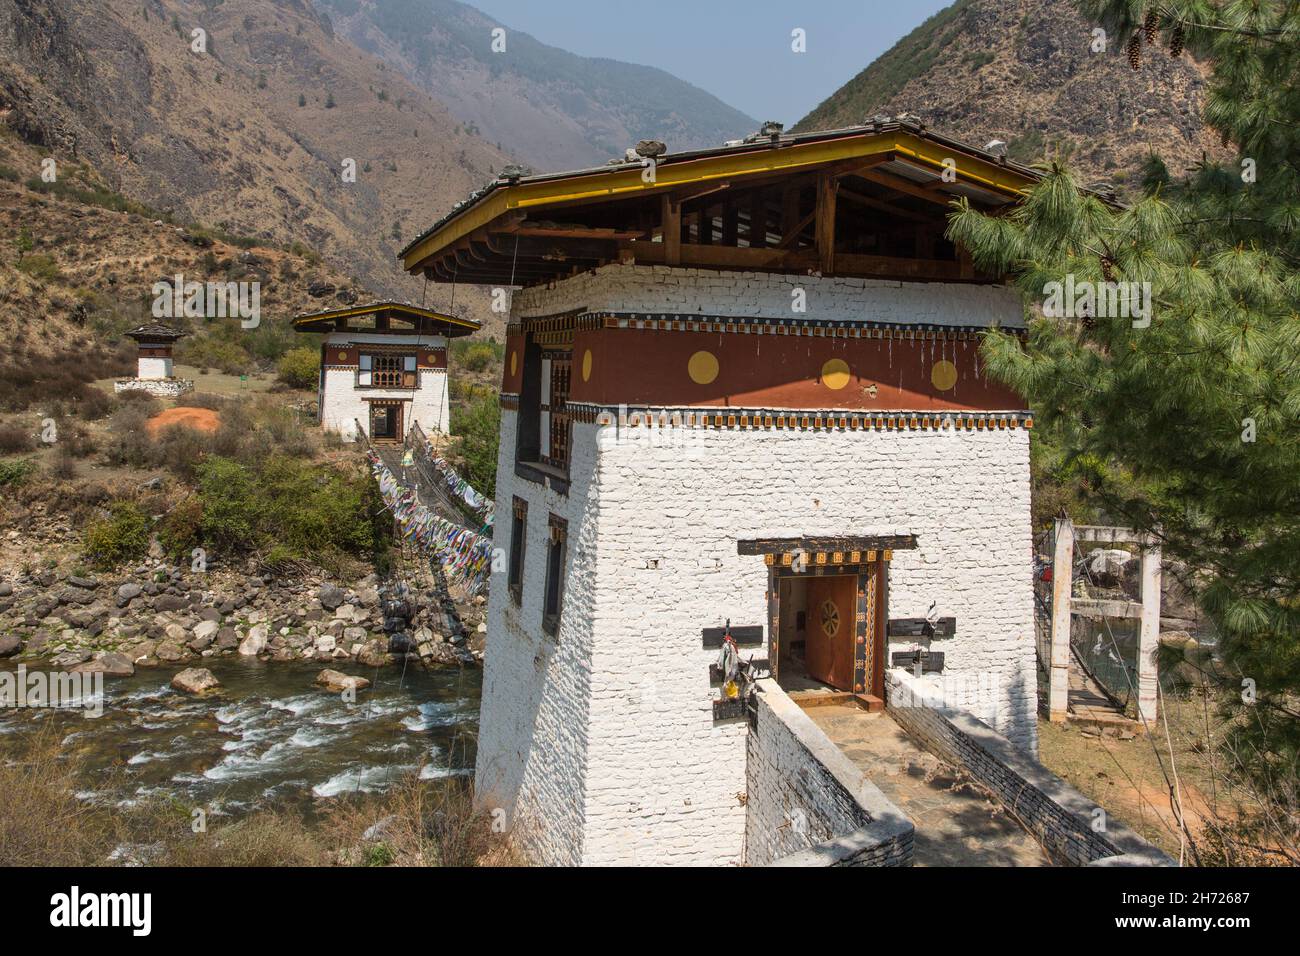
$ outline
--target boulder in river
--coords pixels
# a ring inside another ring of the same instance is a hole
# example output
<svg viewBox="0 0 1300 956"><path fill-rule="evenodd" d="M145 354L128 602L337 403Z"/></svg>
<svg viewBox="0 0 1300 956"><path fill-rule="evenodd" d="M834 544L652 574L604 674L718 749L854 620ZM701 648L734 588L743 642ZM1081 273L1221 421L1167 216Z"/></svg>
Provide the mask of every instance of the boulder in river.
<svg viewBox="0 0 1300 956"><path fill-rule="evenodd" d="M221 685L217 678L206 668L188 668L179 672L172 678L171 685L174 689L187 693L197 695L209 693L218 689Z"/></svg>
<svg viewBox="0 0 1300 956"><path fill-rule="evenodd" d="M4 635L0 635L0 658L9 657L18 653L22 646L22 641L17 635L9 634Z"/></svg>
<svg viewBox="0 0 1300 956"><path fill-rule="evenodd" d="M348 690L360 690L369 687L371 682L363 677L348 675L334 669L324 669L317 676L314 683L323 687L327 690L333 692L340 692Z"/></svg>
<svg viewBox="0 0 1300 956"><path fill-rule="evenodd" d="M266 649L268 637L268 627L264 624L259 624L250 628L247 636L239 646L239 654L243 656L256 656Z"/></svg>
<svg viewBox="0 0 1300 956"><path fill-rule="evenodd" d="M75 673L101 673L107 676L116 677L133 676L135 668L131 658L122 653L110 652L99 652L91 659L73 667L71 671Z"/></svg>

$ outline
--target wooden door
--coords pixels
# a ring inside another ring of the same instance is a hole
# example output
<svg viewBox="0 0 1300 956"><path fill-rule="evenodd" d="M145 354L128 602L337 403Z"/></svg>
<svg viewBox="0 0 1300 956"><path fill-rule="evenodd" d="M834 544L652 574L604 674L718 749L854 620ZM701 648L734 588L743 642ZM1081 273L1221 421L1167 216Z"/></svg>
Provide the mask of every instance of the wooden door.
<svg viewBox="0 0 1300 956"><path fill-rule="evenodd" d="M807 588L806 667L810 677L840 690L852 691L853 687L854 657L854 639L856 619L857 575L840 575L809 578Z"/></svg>

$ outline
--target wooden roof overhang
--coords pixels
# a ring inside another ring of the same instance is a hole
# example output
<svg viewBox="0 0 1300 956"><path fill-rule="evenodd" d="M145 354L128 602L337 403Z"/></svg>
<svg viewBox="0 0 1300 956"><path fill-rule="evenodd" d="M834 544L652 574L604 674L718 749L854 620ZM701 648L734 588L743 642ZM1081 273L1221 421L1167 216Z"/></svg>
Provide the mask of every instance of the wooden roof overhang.
<svg viewBox="0 0 1300 956"><path fill-rule="evenodd" d="M188 331L177 329L156 323L138 327L125 333L127 337L131 338L141 345L149 344L170 343L188 335Z"/></svg>
<svg viewBox="0 0 1300 956"><path fill-rule="evenodd" d="M429 334L453 337L469 335L481 328L480 323L404 303L381 302L360 306L343 308L299 315L293 319L293 330L301 332L353 332L403 334Z"/></svg>
<svg viewBox="0 0 1300 956"><path fill-rule="evenodd" d="M549 281L615 261L688 267L940 281L996 281L998 277L977 274L968 257L943 237L950 202L962 195L979 208L997 210L1017 201L1039 176L1035 171L904 121L891 121L852 129L777 137L721 148L660 157L651 178L638 161L573 172L497 180L412 242L401 253L404 269L434 281L524 286Z"/></svg>

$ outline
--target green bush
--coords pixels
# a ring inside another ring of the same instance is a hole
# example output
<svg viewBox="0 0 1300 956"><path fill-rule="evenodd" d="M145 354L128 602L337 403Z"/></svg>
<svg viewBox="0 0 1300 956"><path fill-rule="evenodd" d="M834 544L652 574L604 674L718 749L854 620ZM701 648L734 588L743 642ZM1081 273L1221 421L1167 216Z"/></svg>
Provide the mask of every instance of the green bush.
<svg viewBox="0 0 1300 956"><path fill-rule="evenodd" d="M42 282L50 282L57 281L62 275L56 261L52 256L42 253L33 253L25 256L16 266L18 270Z"/></svg>
<svg viewBox="0 0 1300 956"><path fill-rule="evenodd" d="M504 346L491 339L484 341L473 341L461 339L453 342L451 349L452 364L476 372L482 372L501 362L504 352Z"/></svg>
<svg viewBox="0 0 1300 956"><path fill-rule="evenodd" d="M294 388L315 388L319 381L320 359L319 353L311 348L292 348L284 354L278 365L278 376L281 381Z"/></svg>
<svg viewBox="0 0 1300 956"><path fill-rule="evenodd" d="M500 421L500 408L495 392L480 392L472 395L465 405L453 408L450 421L452 434L461 437L460 452L466 463L466 479L482 494L491 497L495 491Z"/></svg>
<svg viewBox="0 0 1300 956"><path fill-rule="evenodd" d="M198 468L200 514L197 529L177 518L173 540L179 547L190 546L196 538L217 553L244 556L258 554L268 562L307 561L328 566L346 556L378 559L387 548L391 523L382 519L383 505L372 477L365 471L345 472L276 453L255 467L219 456L209 456Z"/></svg>
<svg viewBox="0 0 1300 956"><path fill-rule="evenodd" d="M122 564L141 559L147 554L149 543L149 519L133 502L116 502L111 506L109 518L93 523L84 535L83 551L87 559L99 570L110 570Z"/></svg>
<svg viewBox="0 0 1300 956"><path fill-rule="evenodd" d="M29 459L18 459L5 461L0 460L0 487L16 487L22 484L35 468L34 462Z"/></svg>

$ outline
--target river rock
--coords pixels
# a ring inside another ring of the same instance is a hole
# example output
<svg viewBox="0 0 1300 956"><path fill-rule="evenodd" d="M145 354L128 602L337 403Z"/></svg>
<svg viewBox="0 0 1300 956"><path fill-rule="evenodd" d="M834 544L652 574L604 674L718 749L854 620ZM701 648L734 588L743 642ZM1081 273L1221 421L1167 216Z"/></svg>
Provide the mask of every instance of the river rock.
<svg viewBox="0 0 1300 956"><path fill-rule="evenodd" d="M95 579L76 575L70 575L67 579L68 583L80 588L87 589L93 589L98 588L99 584Z"/></svg>
<svg viewBox="0 0 1300 956"><path fill-rule="evenodd" d="M186 644L196 653L201 652L211 645L220 629L220 625L212 621L202 621L193 628L191 639Z"/></svg>
<svg viewBox="0 0 1300 956"><path fill-rule="evenodd" d="M160 660L168 662L174 662L182 660L185 655L185 651L179 644L169 641L165 641L158 645L155 652L155 656Z"/></svg>
<svg viewBox="0 0 1300 956"><path fill-rule="evenodd" d="M340 692L351 689L356 690L364 689L370 686L370 682L367 678L348 675L334 669L326 669L321 671L315 679L315 683L332 692Z"/></svg>
<svg viewBox="0 0 1300 956"><path fill-rule="evenodd" d="M1089 577L1092 583L1100 587L1117 587L1123 579L1125 567L1134 557L1128 552L1120 549L1096 548L1088 554L1086 561Z"/></svg>
<svg viewBox="0 0 1300 956"><path fill-rule="evenodd" d="M0 582L0 598L4 598L12 596L14 592L13 586L9 581Z"/></svg>
<svg viewBox="0 0 1300 956"><path fill-rule="evenodd" d="M239 654L243 656L255 656L261 653L266 649L268 641L268 627L264 624L257 624L249 629L248 635L239 646Z"/></svg>
<svg viewBox="0 0 1300 956"><path fill-rule="evenodd" d="M332 584L324 584L319 589L317 593L317 597L322 607L331 611L335 610L343 604L345 595L342 589Z"/></svg>
<svg viewBox="0 0 1300 956"><path fill-rule="evenodd" d="M156 598L154 605L155 610L162 611L175 611L189 608L189 598L171 594L164 594Z"/></svg>
<svg viewBox="0 0 1300 956"><path fill-rule="evenodd" d="M337 648L337 641L335 637L330 635L318 635L313 642L313 647L316 653L323 654L331 654Z"/></svg>
<svg viewBox="0 0 1300 956"><path fill-rule="evenodd" d="M220 687L220 683L210 670L203 668L188 668L177 673L171 681L171 685L174 689L191 694L203 694L212 692Z"/></svg>
<svg viewBox="0 0 1300 956"><path fill-rule="evenodd" d="M22 648L22 641L17 635L11 634L0 635L0 658L10 657L18 653Z"/></svg>
<svg viewBox="0 0 1300 956"><path fill-rule="evenodd" d="M223 627L217 632L216 646L219 651L224 652L237 648L240 643L239 635L235 628L231 627Z"/></svg>
<svg viewBox="0 0 1300 956"><path fill-rule="evenodd" d="M213 607L202 608L197 614L201 621L220 623L223 615L219 610Z"/></svg>
<svg viewBox="0 0 1300 956"><path fill-rule="evenodd" d="M357 662L365 666L381 666L388 663L387 642L381 639L374 639L367 642L357 655Z"/></svg>
<svg viewBox="0 0 1300 956"><path fill-rule="evenodd" d="M77 665L70 670L75 673L101 673L106 676L117 677L133 676L135 669L134 664L130 658L123 654L114 652L99 652L90 660Z"/></svg>
<svg viewBox="0 0 1300 956"><path fill-rule="evenodd" d="M119 607L125 607L143 592L140 585L133 582L128 582L121 585L117 590L117 603Z"/></svg>

